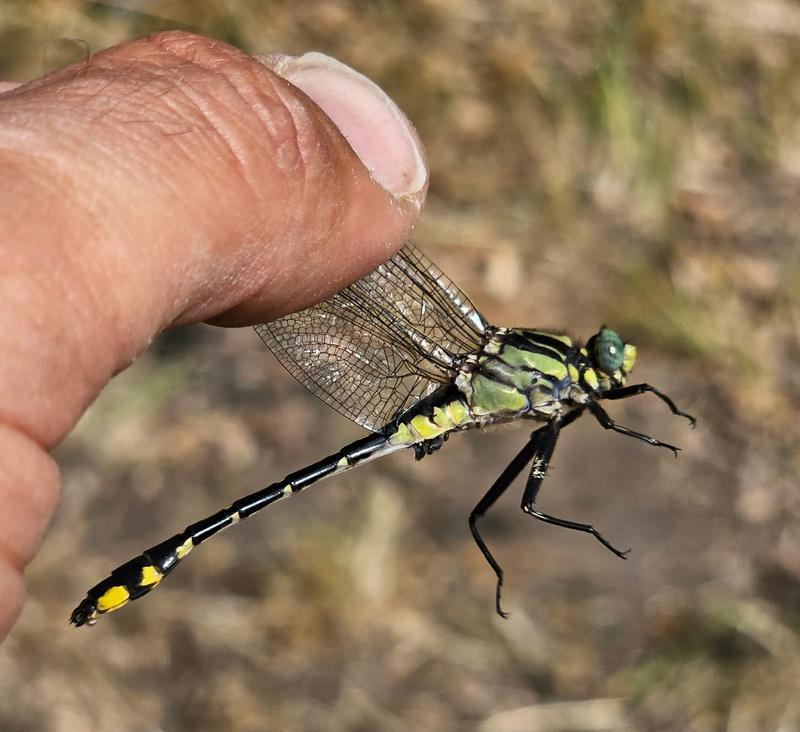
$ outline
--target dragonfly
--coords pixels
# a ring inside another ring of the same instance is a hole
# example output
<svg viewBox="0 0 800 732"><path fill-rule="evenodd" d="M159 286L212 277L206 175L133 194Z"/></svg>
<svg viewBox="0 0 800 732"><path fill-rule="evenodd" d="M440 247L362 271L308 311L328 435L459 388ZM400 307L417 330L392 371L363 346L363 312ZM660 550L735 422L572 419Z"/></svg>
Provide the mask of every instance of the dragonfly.
<svg viewBox="0 0 800 732"><path fill-rule="evenodd" d="M546 514L535 506L561 431L587 411L602 427L678 453L679 448L616 423L599 403L604 400L619 400L650 392L664 402L671 412L696 424L695 418L679 409L668 396L647 383L625 384L636 360L637 349L605 325L582 345L565 334L534 329L499 327L489 324L462 291L409 241L396 255L358 281L317 305L255 327L259 336L290 374L322 401L367 430L370 434L197 522L113 570L109 576L90 589L69 619L74 626L93 625L98 617L117 610L155 589L196 546L278 501L301 492L321 480L397 451L411 449L418 460L440 449L451 434L524 419L540 424L470 513L468 523L473 538L496 577L495 608L499 616L508 617L500 601L505 574L478 530L478 523L525 469L529 468L520 506L525 513L548 524L590 534L613 554L624 559L628 552L617 549L594 526Z"/></svg>

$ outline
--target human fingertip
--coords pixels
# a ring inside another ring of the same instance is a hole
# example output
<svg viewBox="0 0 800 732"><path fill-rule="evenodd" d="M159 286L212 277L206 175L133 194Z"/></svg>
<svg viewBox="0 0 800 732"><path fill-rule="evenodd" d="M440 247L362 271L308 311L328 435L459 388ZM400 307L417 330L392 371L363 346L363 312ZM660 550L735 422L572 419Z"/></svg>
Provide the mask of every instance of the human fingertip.
<svg viewBox="0 0 800 732"><path fill-rule="evenodd" d="M19 82L0 81L0 94L5 92L10 91L19 86L21 86Z"/></svg>
<svg viewBox="0 0 800 732"><path fill-rule="evenodd" d="M408 201L416 208L420 208L424 200L428 181L427 163L423 147L412 123L386 93L367 77L335 59L321 53L311 52L298 57L276 54L260 56L260 60L278 75L300 89L319 106L336 125L375 181L397 199Z"/></svg>

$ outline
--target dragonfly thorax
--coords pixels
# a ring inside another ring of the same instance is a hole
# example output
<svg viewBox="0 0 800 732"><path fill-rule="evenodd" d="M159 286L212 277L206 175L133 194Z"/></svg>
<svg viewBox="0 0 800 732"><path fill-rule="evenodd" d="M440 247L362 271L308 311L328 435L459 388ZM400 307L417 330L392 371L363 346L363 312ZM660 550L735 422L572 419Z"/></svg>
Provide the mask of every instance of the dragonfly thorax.
<svg viewBox="0 0 800 732"><path fill-rule="evenodd" d="M480 421L506 420L524 416L546 419L562 416L592 399L601 397L603 392L622 385L635 360L636 348L623 342L613 331L603 327L583 348L566 335L526 329L497 329L483 347L464 361L455 382L460 391L464 394L471 413Z"/></svg>
<svg viewBox="0 0 800 732"><path fill-rule="evenodd" d="M485 422L528 416L549 419L574 407L575 399L580 400L587 398L580 388L576 389L579 373L576 363L579 352L568 336L521 329L498 329L481 349L465 361L456 380L456 386L462 391L473 415L478 419Z"/></svg>

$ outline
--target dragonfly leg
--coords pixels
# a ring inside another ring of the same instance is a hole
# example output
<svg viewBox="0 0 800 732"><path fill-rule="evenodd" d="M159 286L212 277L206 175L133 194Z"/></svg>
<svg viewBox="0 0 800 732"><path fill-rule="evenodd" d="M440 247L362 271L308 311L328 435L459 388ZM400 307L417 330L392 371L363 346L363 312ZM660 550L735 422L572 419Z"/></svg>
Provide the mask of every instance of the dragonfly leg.
<svg viewBox="0 0 800 732"><path fill-rule="evenodd" d="M419 443L414 444L415 460L419 461L424 457L440 449L447 440L449 436L449 432L442 435Z"/></svg>
<svg viewBox="0 0 800 732"><path fill-rule="evenodd" d="M680 449L672 445L665 443L645 434L630 429L617 424L597 402L589 401L587 407L604 429L609 429L618 433L633 437L654 446L667 448L672 451L676 457Z"/></svg>
<svg viewBox="0 0 800 732"><path fill-rule="evenodd" d="M568 413L565 417L558 419L540 430L542 432L540 444L534 457L523 497L523 505L528 504L532 505L537 497L549 467L549 462L561 429L573 422L583 413L581 409Z"/></svg>
<svg viewBox="0 0 800 732"><path fill-rule="evenodd" d="M496 613L506 619L509 615L502 609L501 597L504 575L502 568L494 557L478 531L477 522L494 504L502 495L530 461L536 453L538 444L548 427L542 427L531 435L530 439L522 449L513 459L478 503L473 509L469 517L469 527L474 540L486 560L494 572L497 578L496 591Z"/></svg>
<svg viewBox="0 0 800 732"><path fill-rule="evenodd" d="M696 418L689 414L677 408L674 402L668 396L649 384L642 383L609 390L602 394L604 399L615 400L622 399L648 392L652 393L664 402L674 415L681 416L687 419L694 428L697 423Z"/></svg>
<svg viewBox="0 0 800 732"><path fill-rule="evenodd" d="M521 508L526 514L544 522L564 528L580 531L591 534L603 545L618 557L625 559L630 550L621 551L615 547L593 526L556 517L534 509L534 503L549 468L550 462L561 428L575 417L570 414L567 419L562 422L557 421L545 427L536 453L533 459L531 470L522 499Z"/></svg>
<svg viewBox="0 0 800 732"><path fill-rule="evenodd" d="M595 537L601 544L618 557L626 560L631 548L620 550L614 546L592 525L580 523L550 515L534 509L532 506L522 506L525 513L546 523L569 529L588 533Z"/></svg>

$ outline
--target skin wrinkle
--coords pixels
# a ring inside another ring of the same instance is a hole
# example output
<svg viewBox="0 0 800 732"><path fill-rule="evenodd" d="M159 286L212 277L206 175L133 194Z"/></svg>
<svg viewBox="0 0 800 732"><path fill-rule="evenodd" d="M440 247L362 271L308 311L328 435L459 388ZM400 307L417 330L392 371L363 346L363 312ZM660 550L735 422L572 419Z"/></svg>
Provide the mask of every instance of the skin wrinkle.
<svg viewBox="0 0 800 732"><path fill-rule="evenodd" d="M299 176L296 175L292 176L290 174L290 179L300 180L305 190L308 186L305 180L306 177L305 172L306 167L304 157L299 154L290 156L296 161L300 161L302 165L303 175ZM294 125L294 119L291 113L285 115L285 118L292 123L295 129L297 129L296 125ZM294 147L294 152L298 154L298 150L302 150L302 143L295 142ZM299 218L302 218L302 213L298 212L292 219L294 221ZM132 94L126 94L127 100L129 103L132 99ZM121 106L119 103L114 106L114 110L119 111ZM317 149L315 154L325 157L325 153L320 153ZM138 89L140 90L144 88L144 84L139 84ZM109 151L106 151L106 157L109 158L111 154ZM171 106L176 107L177 105L171 100ZM181 89L180 91L182 96L187 96ZM295 103L295 107L297 104L297 100L295 99L290 100ZM305 204L308 205L313 205L313 202ZM288 225L293 227L292 222ZM312 146L307 146L313 150ZM330 177L335 177L335 172L332 176ZM308 198L304 194L303 198ZM304 108L300 107L301 111ZM172 86L174 90L174 85L172 85ZM324 170L323 166L322 170Z"/></svg>
<svg viewBox="0 0 800 732"><path fill-rule="evenodd" d="M221 68L229 56L237 55L230 52L234 49L213 39L200 38L190 35L179 33L167 33L151 37L154 45L166 53L178 55L193 63L215 70Z"/></svg>
<svg viewBox="0 0 800 732"><path fill-rule="evenodd" d="M107 273L99 268L94 274L78 267L78 263L93 259L77 256L73 251L65 260L57 247L48 251L49 275L47 296L59 304L60 322L69 323L70 328L100 328L110 340L106 352L125 352L121 345L127 336L119 333L118 325L122 320L114 286L104 286L109 298L101 300L99 292L104 287L103 278ZM104 369L98 369L97 354L92 353L89 338L65 339L71 350L60 346L55 349L59 359L48 370L67 369L75 375L93 376L74 389L81 403L86 403L81 395L94 393L115 368L110 362ZM57 181L58 189L51 192L68 208L81 209L81 202L75 198L73 176L52 176L53 169L63 168L58 149L55 155L36 154L39 164L48 166L48 174L39 177L45 188L50 188L52 181ZM61 436L47 436L40 432L34 435L43 444L50 445ZM14 424L28 435L32 427L6 417L5 421ZM71 236L65 232L65 238L89 244L89 240L81 236ZM97 225L104 219L97 217ZM94 264L106 262L102 258ZM112 307L112 296L117 307ZM53 262L53 256L60 258ZM91 317L84 317L88 311Z"/></svg>
<svg viewBox="0 0 800 732"><path fill-rule="evenodd" d="M153 73L152 77L120 97L116 104L92 120L97 121L110 116L119 117L113 122L120 122L125 125L135 122L150 124L157 124L158 120L151 118L154 113L160 115L167 124L185 125L187 121L185 114L195 105L191 104L181 105L178 95L190 101L180 84L171 81L157 94L149 93L144 97L144 91L150 86L165 78L167 70L160 70ZM131 113L146 107L150 116L145 121L131 118ZM192 120L193 124L192 130L198 127L197 123L203 121L202 116L200 120ZM126 115L113 115L122 108L126 109ZM159 104L150 104L151 99L160 102Z"/></svg>
<svg viewBox="0 0 800 732"><path fill-rule="evenodd" d="M104 107L102 113L91 120L98 121L106 117L111 116L127 103L129 107L126 115L114 120L121 123L139 122L153 122L152 117L137 120L130 117L130 112L136 111L146 105L149 114L162 113L171 106L176 108L175 120L183 121L176 105L170 105L169 98L164 105L148 105L149 98L159 99L172 93L180 92L180 82L183 77L173 78L175 70L183 67L190 68L192 64L176 56L176 63L170 66L156 65L142 61L133 61L121 68L115 57L111 56L106 52L95 57L91 68L93 73L89 73L88 67L83 74L62 79L62 86L70 92L75 92L81 90L74 82L82 80L88 81L100 80L108 73L108 78L99 88L86 95L86 104L99 97ZM125 90L130 81L134 86L118 97L117 102L107 107L105 95L114 91L113 85L119 85ZM140 103L138 99L149 86L159 84L164 87L148 94Z"/></svg>
<svg viewBox="0 0 800 732"><path fill-rule="evenodd" d="M235 151L232 151L232 155L236 155L237 160L239 163L239 167L242 172L246 172L246 168L242 162L241 156L237 155ZM293 152L296 153L292 156L295 160L300 159L299 151L295 143ZM285 114L285 119L286 119L293 123L292 114ZM251 197L254 197L251 184L249 193L251 194ZM214 125L214 127L220 127L223 131L225 128L224 126ZM182 320L184 313L182 313L177 320ZM248 177L245 175L240 176L245 179ZM262 98L267 98L266 95L261 95ZM263 118L263 115L258 115L260 119ZM275 116L273 111L273 122ZM223 134L222 138L227 140ZM239 94L240 98L243 95ZM235 87L231 87L235 90ZM284 150L287 148L284 146ZM260 221L259 223L256 225L260 225ZM205 299L208 300L208 298Z"/></svg>
<svg viewBox="0 0 800 732"><path fill-rule="evenodd" d="M270 148L276 151L276 162L283 160L284 154L286 148L294 150L293 161L301 158L302 153L298 145L298 135L294 117L290 108L297 102L296 94L290 90L289 84L283 80L270 74L266 75L274 95L266 94L260 90L256 90L255 100L259 103L253 105L252 110L261 123L261 128L265 135L265 139L270 143ZM286 127L292 128L290 134L286 134Z"/></svg>
<svg viewBox="0 0 800 732"><path fill-rule="evenodd" d="M280 135L280 130L276 130L275 116L273 111L266 104L263 108L267 114L265 115L267 122L264 126L270 135L271 140L282 139L280 145L275 148L276 152L274 159L277 169L286 175L289 179L298 181L300 189L300 200L307 201L307 167L296 118L296 111L298 104L297 95L299 91L280 78L267 73L264 66L266 76L270 77L271 86L277 98L278 105L285 113L280 115L282 126L289 126L288 134ZM257 106L255 110L259 119L263 121L264 117L257 113L261 110ZM288 161L292 167L286 166Z"/></svg>
<svg viewBox="0 0 800 732"><path fill-rule="evenodd" d="M305 156L301 154L299 157L302 167L303 175L299 177L303 183L304 192L309 187L305 179L308 175L304 172L308 167ZM291 96L295 97L302 94L290 86L291 85L285 84L285 89L290 91ZM285 108L289 108L291 113L291 107L297 103L296 99L291 99L292 104L289 103L283 98ZM279 93L284 90L279 88L280 87L276 79L273 84L273 88L279 89ZM299 149L301 152L305 150L305 149L301 140L298 144ZM290 113L287 117L294 123L294 116ZM303 194L303 197L308 203L314 204L308 201L308 195ZM324 155L320 156L318 148L316 151L316 155L324 159ZM306 112L306 108L300 107L301 113ZM318 113L315 107L311 107L313 111ZM330 210L328 213L328 217L332 219ZM339 223L338 229L342 228L341 221ZM199 56L195 54L193 58L197 59ZM292 226L292 222L288 222L288 226ZM313 150L313 147L308 146L308 149Z"/></svg>
<svg viewBox="0 0 800 732"><path fill-rule="evenodd" d="M218 127L210 123L207 117L197 102L189 93L193 88L187 74L174 83L170 84L170 87L157 97L162 104L165 120L179 124L185 124L190 120L192 124L188 131L200 130L218 132ZM200 114L191 115L191 120L186 119L193 111ZM165 114L168 110L173 113L171 117ZM161 73L169 70L163 69Z"/></svg>
<svg viewBox="0 0 800 732"><path fill-rule="evenodd" d="M311 179L309 171L318 168L315 177L323 178L332 185L344 186L345 174L351 172L340 169L339 158L331 148L335 145L328 137L313 136L314 123L306 116L311 113L318 115L323 114L314 107L305 107L298 105L297 100L293 99L294 104L289 109L293 124L294 136L299 154L297 170L301 173L298 177L301 187L300 195L306 206L316 206L319 215L319 205L326 206L324 214L325 228L321 234L320 238L332 233L337 223L336 210L338 201L335 197L321 201L311 200L312 196L320 189L318 181ZM307 158L312 153L305 150L314 151L315 158L322 161L321 165L311 166ZM294 216L295 225L300 217ZM343 228L339 219L339 229Z"/></svg>
<svg viewBox="0 0 800 732"><path fill-rule="evenodd" d="M285 116L299 136L299 129L308 130L307 135L313 145L300 139L293 143L295 167L301 174L289 172L288 179L301 182L302 192L298 197L305 204L293 210L286 224L287 236L292 239L300 239L302 234L309 234L302 228L306 208L316 208L316 217L325 220L323 230L313 242L306 242L306 249L310 255L318 250L323 251L322 241L344 228L342 214L344 207L334 198L323 215L320 210L320 203L326 204L327 200L321 202L310 199L308 191L323 190L330 186L343 186L342 182L352 177L352 168L345 171L330 161L342 157L336 154L334 141L331 135L313 134L318 130L320 118L328 119L317 107L300 105L297 98L303 94L286 84L289 99L284 101L284 107L289 113ZM309 184L307 172L309 168L319 170L318 176L326 180ZM314 164L306 164L304 152L308 148L315 158ZM331 291L338 289L347 282L343 281L331 287ZM257 278L246 279L254 284L252 289L256 290ZM346 146L346 141L341 137L336 142ZM331 293L324 292L323 297ZM302 120L299 124L298 117Z"/></svg>
<svg viewBox="0 0 800 732"><path fill-rule="evenodd" d="M256 192L257 186L252 183L248 171L249 167L242 152L241 145L236 145L236 139L240 134L240 130L229 129L232 125L219 124L219 120L224 120L226 109L220 114L211 107L217 102L216 98L203 105L203 95L198 95L194 100L185 92L196 108L216 133L217 138L224 144L224 152L229 153L229 163L234 161L237 175L245 184L245 188L241 193L246 193L253 206L258 197ZM191 89L191 85L188 85L187 89Z"/></svg>
<svg viewBox="0 0 800 732"><path fill-rule="evenodd" d="M242 100L260 123L257 131L247 128L242 131L247 139L246 142L252 145L264 144L265 139L271 140L273 144L270 149L280 153L271 155L269 162L278 174L284 174L287 180L294 181L298 179L293 173L297 168L296 163L302 160L302 151L299 147L296 134L296 123L294 117L285 105L272 103L268 96L264 94L251 94L247 100L242 94ZM242 170L252 188L258 188L250 180L250 175L261 175L263 171L254 169L250 171L248 167L243 165ZM287 135L276 129L278 124L284 129L289 125L293 134ZM272 118L272 129L265 125L264 120ZM267 108L263 114L260 109L263 104ZM287 159L291 164L290 169L285 167ZM279 146L274 145L276 140L282 140ZM280 117L280 121L276 125L275 117ZM305 175L300 175L299 179L302 183ZM240 160L242 153L237 153Z"/></svg>
<svg viewBox="0 0 800 732"><path fill-rule="evenodd" d="M91 276L81 264L85 259L74 256L74 252L64 252L57 246L48 250L48 270L28 273L27 286L32 286L30 291L43 301L51 300L57 303L63 320L74 328L91 323L96 323L109 315L109 307L98 300L93 291L102 286L101 282ZM80 202L75 194L75 189L71 179L50 176L54 159L41 153L30 155L18 152L19 156L38 161L37 170L48 170L47 174L37 176L37 181L44 191L46 197L58 197L71 208L80 209ZM66 354L59 349L59 361L67 355L63 367L77 369L79 373L87 374L91 371L80 367L97 363L97 356L83 357L79 347ZM92 296L89 304L96 304L88 320L77 308L86 301L86 295ZM83 235L71 236L71 230L58 227L59 234L77 241L85 240ZM46 321L40 324L32 324L36 332L40 332L49 325ZM98 384L92 382L84 383L84 389L88 391ZM68 342L76 345L85 343L83 338ZM26 308L22 307L17 317L25 317ZM111 317L118 317L119 308L114 315L112 311ZM24 227L26 222L20 221L20 227ZM113 288L105 288L113 293ZM118 348L117 341L112 344ZM59 364L52 364L57 369Z"/></svg>
<svg viewBox="0 0 800 732"><path fill-rule="evenodd" d="M147 87L155 82L156 78L156 74L152 74L147 78L143 79L129 91L125 94L120 95L114 104L106 108L99 114L90 121L97 122L108 117L112 117L117 110L124 104L130 103L134 97L139 96ZM120 75L115 75L108 84L92 96L97 98L100 93L108 92L112 90L112 84L119 84L119 79L124 77ZM137 69L138 74L143 74L148 70L145 68ZM166 93L174 91L174 89L170 89Z"/></svg>
<svg viewBox="0 0 800 732"><path fill-rule="evenodd" d="M180 94L195 111L203 112L196 100L186 89L179 89ZM212 129L218 134L209 139L216 137L220 140L225 141L225 137L223 133L225 129L225 125L218 125L213 123L210 125L201 125L205 129ZM205 167L202 172L205 175L213 175L215 168L211 168ZM241 172L243 164L240 156L235 157ZM256 198L251 186L247 192L251 199ZM226 171L224 176L220 166L220 175L223 179L230 174ZM174 108L178 105L171 99L170 103ZM247 176L240 175L241 180ZM208 120L208 115L204 115L207 122ZM231 156L235 156L235 152L231 152ZM184 313L182 313L178 317L179 320ZM226 149L230 150L230 146Z"/></svg>

